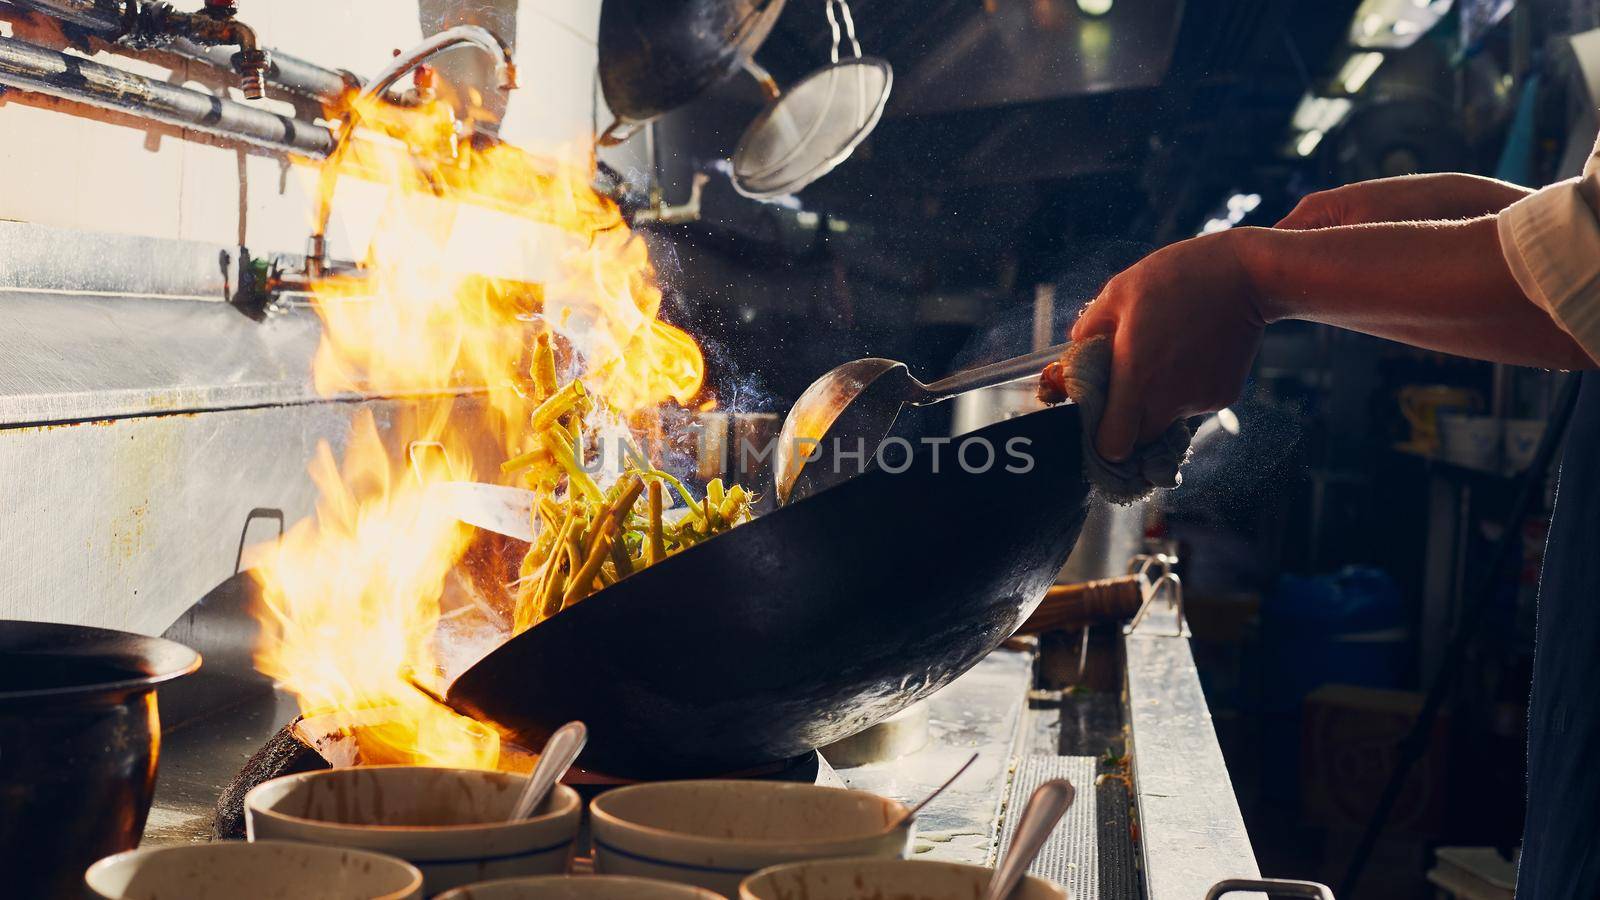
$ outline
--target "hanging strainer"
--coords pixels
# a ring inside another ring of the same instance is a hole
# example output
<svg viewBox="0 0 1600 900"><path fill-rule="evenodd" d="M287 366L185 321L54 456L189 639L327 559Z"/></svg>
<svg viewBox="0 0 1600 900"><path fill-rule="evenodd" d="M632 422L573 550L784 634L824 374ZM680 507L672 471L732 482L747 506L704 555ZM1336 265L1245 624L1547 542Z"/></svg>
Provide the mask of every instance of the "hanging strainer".
<svg viewBox="0 0 1600 900"><path fill-rule="evenodd" d="M847 159L878 123L891 90L893 75L887 60L862 54L848 3L843 0L826 0L825 10L833 35L831 63L792 86L785 94L770 76L752 61L745 65L767 91L770 103L743 133L732 160L734 186L742 195L757 199L768 199L800 191ZM841 44L847 40L855 56L841 61Z"/></svg>

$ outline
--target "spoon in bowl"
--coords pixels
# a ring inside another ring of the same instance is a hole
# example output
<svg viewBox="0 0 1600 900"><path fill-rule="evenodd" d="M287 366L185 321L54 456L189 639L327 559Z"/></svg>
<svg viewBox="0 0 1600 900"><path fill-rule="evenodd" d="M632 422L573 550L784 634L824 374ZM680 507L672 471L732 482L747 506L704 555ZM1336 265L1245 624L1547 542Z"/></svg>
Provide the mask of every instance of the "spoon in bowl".
<svg viewBox="0 0 1600 900"><path fill-rule="evenodd" d="M949 787L976 762L979 757L979 753L973 753L969 759L949 778L909 810L895 823L894 828L902 828L910 824L922 810Z"/></svg>
<svg viewBox="0 0 1600 900"><path fill-rule="evenodd" d="M587 738L587 728L582 721L571 721L557 729L546 742L526 785L507 821L516 821L530 817L540 806L557 781L566 773L586 744Z"/></svg>
<svg viewBox="0 0 1600 900"><path fill-rule="evenodd" d="M997 866L982 900L1006 900L1013 892L1031 865L1058 822L1075 800L1075 787L1064 778L1044 782L1030 796L1014 834L1007 853Z"/></svg>

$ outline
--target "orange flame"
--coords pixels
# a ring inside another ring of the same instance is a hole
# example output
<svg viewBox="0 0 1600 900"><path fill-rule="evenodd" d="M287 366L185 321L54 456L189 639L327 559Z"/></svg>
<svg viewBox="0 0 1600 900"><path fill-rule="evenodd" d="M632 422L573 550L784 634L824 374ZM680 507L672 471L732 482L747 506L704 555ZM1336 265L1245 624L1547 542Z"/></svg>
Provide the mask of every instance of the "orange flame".
<svg viewBox="0 0 1600 900"><path fill-rule="evenodd" d="M534 331L547 327L566 340L574 374L593 395L621 414L644 414L668 400L686 405L700 390L705 364L692 337L658 318L662 298L646 246L628 230L614 202L594 192L588 151L575 148L542 160L508 144L459 141L448 106L437 101L404 111L373 100L357 109L367 134L327 164L384 186L388 194L359 279L329 278L315 286L315 306L324 327L314 366L315 385L322 395L377 394L396 399L356 418L340 464L328 444L320 445L310 471L321 494L315 517L296 524L257 570L264 601L258 667L297 695L303 713L325 715L360 735L366 761L495 767L499 740L489 728L447 710L412 683L436 684L440 670L459 669L464 646L481 654L506 637L506 592L484 588L462 571L476 533L431 510L429 485L446 480L500 480L498 463L523 450L532 403L525 384Z"/></svg>

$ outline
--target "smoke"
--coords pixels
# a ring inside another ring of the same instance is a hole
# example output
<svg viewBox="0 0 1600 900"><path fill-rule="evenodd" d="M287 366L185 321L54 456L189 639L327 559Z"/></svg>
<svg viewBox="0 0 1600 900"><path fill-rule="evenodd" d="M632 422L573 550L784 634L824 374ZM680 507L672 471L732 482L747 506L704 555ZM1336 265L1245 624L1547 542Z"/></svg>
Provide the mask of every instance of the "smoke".
<svg viewBox="0 0 1600 900"><path fill-rule="evenodd" d="M1263 390L1247 388L1244 397L1229 407L1239 419L1239 434L1218 436L1196 451L1183 471L1184 483L1165 497L1167 516L1245 532L1256 529L1259 509L1282 498L1285 488L1300 479L1300 459L1308 418L1301 403L1278 400Z"/></svg>
<svg viewBox="0 0 1600 900"><path fill-rule="evenodd" d="M1155 247L1141 242L1113 240L1076 246L1045 266L1046 276L1040 281L1053 286L1054 294L1050 339L1054 344L1065 341L1068 330L1082 310L1111 278L1152 251ZM1015 301L984 324L954 358L953 370L990 363L1033 351L1034 301L1032 294Z"/></svg>

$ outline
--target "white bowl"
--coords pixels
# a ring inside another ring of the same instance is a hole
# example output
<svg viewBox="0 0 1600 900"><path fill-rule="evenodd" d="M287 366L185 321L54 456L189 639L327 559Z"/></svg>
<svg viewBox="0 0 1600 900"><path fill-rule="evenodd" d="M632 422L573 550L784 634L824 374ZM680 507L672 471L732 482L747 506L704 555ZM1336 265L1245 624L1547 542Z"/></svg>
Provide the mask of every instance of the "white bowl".
<svg viewBox="0 0 1600 900"><path fill-rule="evenodd" d="M744 880L739 889L738 900L880 900L889 896L897 900L971 900L982 895L994 873L990 868L927 860L889 860L868 858L823 860L783 865L766 869ZM1010 900L1068 900L1065 890L1044 879L1028 875L1010 896Z"/></svg>
<svg viewBox="0 0 1600 900"><path fill-rule="evenodd" d="M111 900L368 900L414 900L422 897L422 876L414 866L392 857L360 850L276 841L248 843L232 841L136 849L105 857L88 868L84 880L92 895Z"/></svg>
<svg viewBox="0 0 1600 900"><path fill-rule="evenodd" d="M422 870L430 894L474 882L519 876L565 873L581 818L581 800L572 788L558 784L537 815L517 822L505 821L527 781L527 775L483 770L411 766L373 766L327 770L280 777L254 787L244 798L249 839L284 839L378 851L408 860Z"/></svg>
<svg viewBox="0 0 1600 900"><path fill-rule="evenodd" d="M476 883L441 894L432 900L723 900L723 896L701 888L668 882L621 876L544 876Z"/></svg>
<svg viewBox="0 0 1600 900"><path fill-rule="evenodd" d="M1446 414L1438 417L1442 445L1441 454L1446 461L1465 467L1488 471L1498 470L1503 445L1502 420L1489 416Z"/></svg>
<svg viewBox="0 0 1600 900"><path fill-rule="evenodd" d="M1507 468L1514 473L1523 471L1532 463L1546 428L1545 419L1511 419L1504 422L1504 462Z"/></svg>
<svg viewBox="0 0 1600 900"><path fill-rule="evenodd" d="M842 856L905 857L911 844L912 827L896 825L908 810L902 804L870 793L792 783L724 780L700 780L631 785L601 794L591 804L591 830L597 872L638 876L692 884L733 897L741 880L757 870L781 863Z"/></svg>

